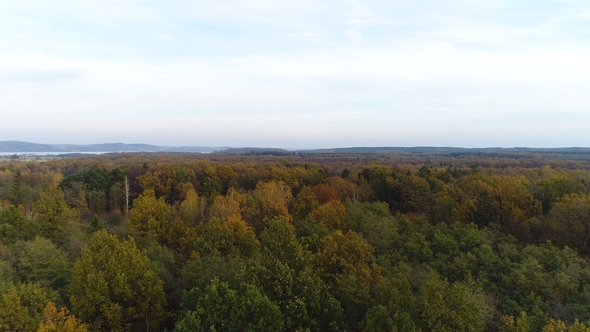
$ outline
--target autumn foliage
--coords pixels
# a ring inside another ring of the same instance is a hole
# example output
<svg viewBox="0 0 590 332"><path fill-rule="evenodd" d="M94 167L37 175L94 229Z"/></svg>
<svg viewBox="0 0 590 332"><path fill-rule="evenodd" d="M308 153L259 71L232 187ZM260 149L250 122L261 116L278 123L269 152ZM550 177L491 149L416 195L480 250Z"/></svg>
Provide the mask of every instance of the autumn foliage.
<svg viewBox="0 0 590 332"><path fill-rule="evenodd" d="M0 330L21 331L480 331L587 331L590 327L590 164L565 155L540 155L513 152L500 156L409 152L377 154L323 154L295 153L282 156L267 155L183 154L113 154L38 162L11 161L0 163Z"/></svg>

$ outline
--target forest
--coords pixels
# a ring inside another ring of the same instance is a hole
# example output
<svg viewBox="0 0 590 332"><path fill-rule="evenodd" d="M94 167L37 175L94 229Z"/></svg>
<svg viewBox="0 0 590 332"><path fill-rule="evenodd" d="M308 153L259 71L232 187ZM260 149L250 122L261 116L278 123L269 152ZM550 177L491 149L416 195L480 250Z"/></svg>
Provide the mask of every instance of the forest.
<svg viewBox="0 0 590 332"><path fill-rule="evenodd" d="M448 153L430 152L334 153L116 153L39 161L10 158L0 162L0 331L456 331L571 331L590 331L590 161L561 154L515 152Z"/></svg>

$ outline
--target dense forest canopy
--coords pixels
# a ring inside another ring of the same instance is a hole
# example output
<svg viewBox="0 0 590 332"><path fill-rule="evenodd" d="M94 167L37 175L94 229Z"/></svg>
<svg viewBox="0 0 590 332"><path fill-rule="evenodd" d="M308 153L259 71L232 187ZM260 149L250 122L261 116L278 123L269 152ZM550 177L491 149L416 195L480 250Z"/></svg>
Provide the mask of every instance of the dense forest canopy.
<svg viewBox="0 0 590 332"><path fill-rule="evenodd" d="M590 327L590 162L551 151L546 154L523 151L466 153L421 152L333 153L235 152L223 154L149 153L123 153L55 159L42 162L10 159L0 163L0 330L39 331L543 331L587 331Z"/></svg>

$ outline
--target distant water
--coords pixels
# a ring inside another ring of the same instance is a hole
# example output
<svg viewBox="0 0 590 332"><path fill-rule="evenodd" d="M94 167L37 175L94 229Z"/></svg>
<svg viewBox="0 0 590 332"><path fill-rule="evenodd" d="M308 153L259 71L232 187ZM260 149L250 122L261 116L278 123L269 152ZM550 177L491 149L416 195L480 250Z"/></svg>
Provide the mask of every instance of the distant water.
<svg viewBox="0 0 590 332"><path fill-rule="evenodd" d="M91 151L87 152L85 151L65 152L60 152L0 152L0 156L11 156L15 155L22 156L50 156L61 155L68 154L66 155L77 154L86 154L97 155L111 153L143 153L156 152L154 151ZM211 153L211 151L197 152L200 153L205 153L203 154ZM162 152L167 152L165 151L159 151ZM190 153L189 151L185 153Z"/></svg>
<svg viewBox="0 0 590 332"><path fill-rule="evenodd" d="M60 151L62 152L0 152L0 156L11 156L15 155L24 156L39 156L52 155L73 154L94 154L96 155L108 153L118 152L119 151L99 152L95 151L89 152L79 151L81 152L66 152Z"/></svg>

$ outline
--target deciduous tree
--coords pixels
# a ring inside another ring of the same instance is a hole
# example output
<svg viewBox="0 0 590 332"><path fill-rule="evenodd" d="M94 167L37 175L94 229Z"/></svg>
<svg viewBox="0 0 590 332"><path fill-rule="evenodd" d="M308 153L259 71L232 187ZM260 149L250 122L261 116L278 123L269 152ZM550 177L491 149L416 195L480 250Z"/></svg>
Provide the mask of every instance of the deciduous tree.
<svg viewBox="0 0 590 332"><path fill-rule="evenodd" d="M124 331L157 330L163 315L163 308L165 300L162 282L158 277L156 264L152 262L141 252L136 247L133 239L120 241L104 229L95 233L91 239L89 245L83 249L82 257L74 266L73 280L71 287L71 300L73 312L83 320L89 322L92 329L99 331Z"/></svg>

